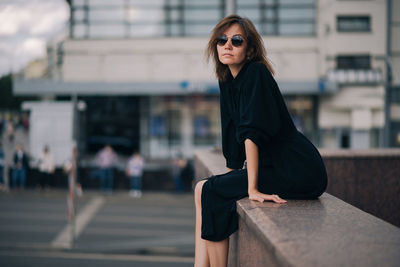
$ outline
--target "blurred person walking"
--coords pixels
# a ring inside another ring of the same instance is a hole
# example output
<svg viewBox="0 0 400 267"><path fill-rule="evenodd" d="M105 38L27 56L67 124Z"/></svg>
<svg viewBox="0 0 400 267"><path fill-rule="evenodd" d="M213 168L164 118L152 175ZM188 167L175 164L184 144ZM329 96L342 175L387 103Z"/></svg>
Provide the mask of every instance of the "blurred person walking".
<svg viewBox="0 0 400 267"><path fill-rule="evenodd" d="M0 136L1 138L5 129L6 123L5 118L3 114L3 113L0 112Z"/></svg>
<svg viewBox="0 0 400 267"><path fill-rule="evenodd" d="M27 154L23 151L23 148L21 144L17 144L16 149L13 160L14 166L13 164L12 181L12 186L15 187L19 186L20 190L25 188L26 178L26 173L29 166Z"/></svg>
<svg viewBox="0 0 400 267"><path fill-rule="evenodd" d="M78 169L79 169L78 162L79 162L78 157L78 151L76 147L74 146L72 150L72 154L70 158L64 162L63 166L63 170L66 175L67 173L67 180L69 179L71 175L74 175L75 179L75 191L78 197L84 196L83 195L83 191L80 177ZM71 172L76 172L74 173Z"/></svg>
<svg viewBox="0 0 400 267"><path fill-rule="evenodd" d="M46 145L43 150L42 154L39 160L40 181L40 187L41 189L45 189L45 187L49 188L53 183L53 176L55 169L54 159L52 153L51 155L50 150L48 146Z"/></svg>
<svg viewBox="0 0 400 267"><path fill-rule="evenodd" d="M182 172L186 164L186 162L183 158L182 154L180 153L179 153L172 163L172 174L174 182L175 188L175 192L179 193L184 191L184 186L182 176Z"/></svg>
<svg viewBox="0 0 400 267"><path fill-rule="evenodd" d="M130 193L129 191L130 196L137 198L140 198L142 195L142 182L143 172L145 165L144 159L142 157L138 151L135 151L131 157L129 158L126 169L126 174L129 178L130 180Z"/></svg>
<svg viewBox="0 0 400 267"><path fill-rule="evenodd" d="M2 191L6 190L6 188L4 180L4 167L5 163L4 152L2 148L2 144L0 141L0 190Z"/></svg>
<svg viewBox="0 0 400 267"><path fill-rule="evenodd" d="M117 155L116 154L110 145L106 145L103 149L99 151L96 157L95 161L98 168L98 173L100 180L100 188L105 191L112 192L113 188L114 179L113 168L115 163L117 159Z"/></svg>
<svg viewBox="0 0 400 267"><path fill-rule="evenodd" d="M14 141L15 135L15 129L13 123L13 121L11 120L7 120L6 123L6 132L10 143L12 143Z"/></svg>
<svg viewBox="0 0 400 267"><path fill-rule="evenodd" d="M192 186L193 180L195 176L195 172L192 159L186 159L185 161L185 165L181 171L180 177L183 184L183 191L185 192L189 192L192 190Z"/></svg>

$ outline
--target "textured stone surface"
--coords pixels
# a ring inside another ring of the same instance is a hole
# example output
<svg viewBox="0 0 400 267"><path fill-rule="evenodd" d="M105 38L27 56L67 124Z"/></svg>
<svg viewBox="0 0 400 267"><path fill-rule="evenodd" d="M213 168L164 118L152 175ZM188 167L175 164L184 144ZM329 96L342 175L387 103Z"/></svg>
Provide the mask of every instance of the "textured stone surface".
<svg viewBox="0 0 400 267"><path fill-rule="evenodd" d="M400 266L400 229L382 220L364 212L326 193L317 200L289 200L287 204L281 205L270 202L258 203L245 199L238 201L238 211L240 218L250 231L261 240L266 249L280 266ZM239 230L239 243L246 238Z"/></svg>
<svg viewBox="0 0 400 267"><path fill-rule="evenodd" d="M349 204L325 192L318 200L290 200L285 204L281 205L270 202L259 203L245 199L239 200L237 208L239 215L239 231L230 238L229 267L285 266L400 266L400 229ZM361 152L350 153L342 158L337 151L323 153L324 160L329 159L341 160L333 169L327 166L330 183L332 183L331 172L338 172L351 169L350 175L362 171L350 161L353 157L358 160L374 160L378 155L372 156L372 151L366 151L363 157ZM225 171L223 155L215 152L201 151L196 158L196 165L208 175L223 173ZM365 180L357 179L358 183L349 183L349 176L335 177L333 181L338 183L347 195L357 196L364 187ZM387 164L387 160L396 160L397 152L392 151L390 155L382 161L378 161L374 164L370 162L363 162L364 166L368 165L379 173L379 165ZM395 183L387 186L394 187L399 185ZM371 170L368 174L378 175ZM356 189L348 187L360 186ZM380 156L385 155L379 151Z"/></svg>
<svg viewBox="0 0 400 267"><path fill-rule="evenodd" d="M377 150L361 150L357 151L349 150L336 150L332 151L326 150L321 151L326 167L328 175L328 185L327 192L361 209L395 225L400 228L400 149L381 149Z"/></svg>

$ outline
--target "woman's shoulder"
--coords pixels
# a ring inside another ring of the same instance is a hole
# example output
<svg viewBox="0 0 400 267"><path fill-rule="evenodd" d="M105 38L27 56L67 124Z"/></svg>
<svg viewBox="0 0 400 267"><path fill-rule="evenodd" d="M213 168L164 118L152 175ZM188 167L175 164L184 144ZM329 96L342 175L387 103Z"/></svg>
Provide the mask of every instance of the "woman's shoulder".
<svg viewBox="0 0 400 267"><path fill-rule="evenodd" d="M271 74L267 67L264 63L257 61L253 61L248 63L248 66L246 70L246 76L265 75L271 75Z"/></svg>
<svg viewBox="0 0 400 267"><path fill-rule="evenodd" d="M248 86L253 85L257 83L257 81L263 80L264 81L268 81L268 82L274 79L272 75L265 64L261 62L253 61L254 62L249 62L245 67L244 73L241 76L238 82L241 86Z"/></svg>

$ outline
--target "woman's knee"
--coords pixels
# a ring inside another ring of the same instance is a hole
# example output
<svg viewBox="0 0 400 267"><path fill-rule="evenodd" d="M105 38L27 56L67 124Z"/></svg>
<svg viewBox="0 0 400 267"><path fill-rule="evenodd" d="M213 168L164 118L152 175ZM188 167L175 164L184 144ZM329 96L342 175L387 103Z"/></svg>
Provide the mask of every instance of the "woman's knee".
<svg viewBox="0 0 400 267"><path fill-rule="evenodd" d="M195 191L194 189L195 195L195 204L197 205L201 205L201 200L202 190L203 186L206 181L207 180L202 180L198 182L197 183L195 186Z"/></svg>

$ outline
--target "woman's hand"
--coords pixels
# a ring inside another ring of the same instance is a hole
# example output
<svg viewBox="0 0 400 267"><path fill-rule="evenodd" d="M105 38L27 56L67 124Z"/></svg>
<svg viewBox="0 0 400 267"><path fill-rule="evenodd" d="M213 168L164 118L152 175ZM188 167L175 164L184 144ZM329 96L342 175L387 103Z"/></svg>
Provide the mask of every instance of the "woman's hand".
<svg viewBox="0 0 400 267"><path fill-rule="evenodd" d="M282 199L277 195L273 194L274 195L265 194L258 191L251 191L253 192L249 192L249 199L254 201L263 202L266 200L268 201L272 201L276 203L282 204L287 202L286 200Z"/></svg>

